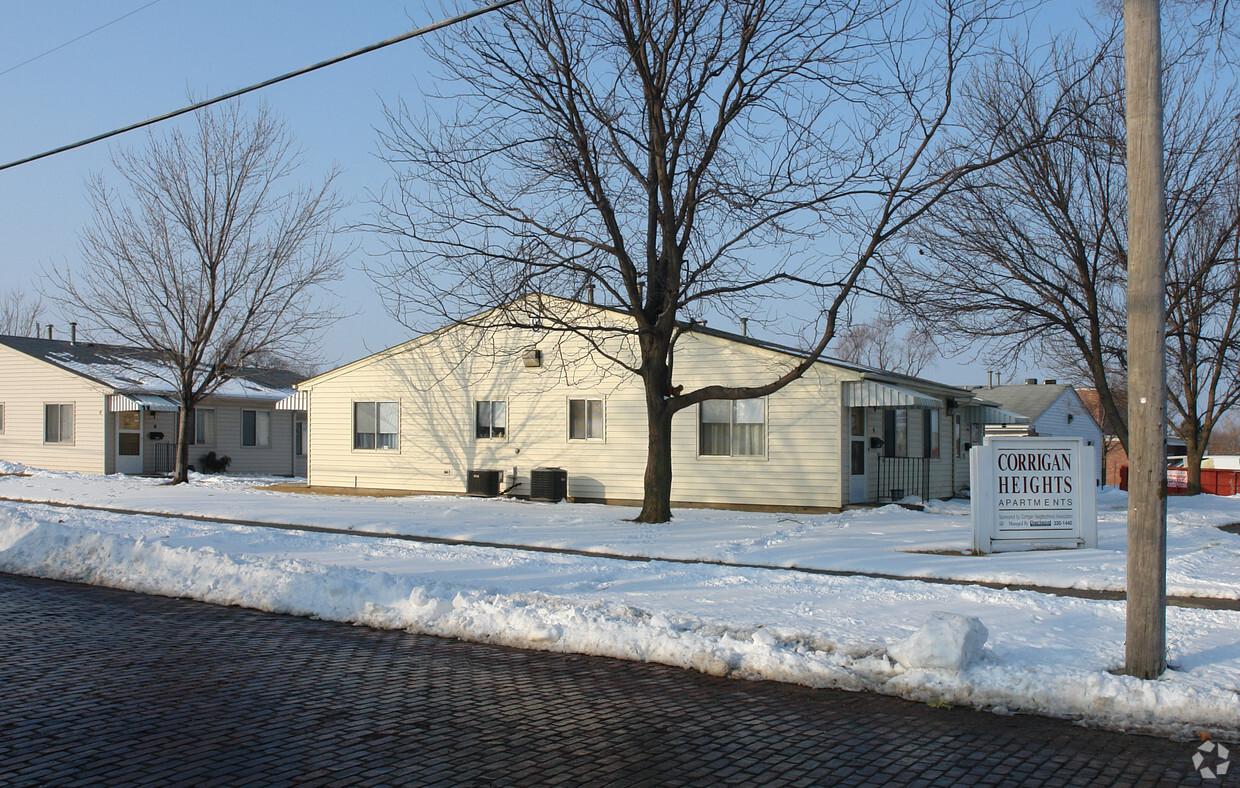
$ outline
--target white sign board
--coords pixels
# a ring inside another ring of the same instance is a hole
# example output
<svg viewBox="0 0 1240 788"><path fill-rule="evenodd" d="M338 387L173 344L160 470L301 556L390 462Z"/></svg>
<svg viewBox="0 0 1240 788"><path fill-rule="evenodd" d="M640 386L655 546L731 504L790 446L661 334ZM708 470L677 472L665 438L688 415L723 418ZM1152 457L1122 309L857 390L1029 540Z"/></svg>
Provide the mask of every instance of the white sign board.
<svg viewBox="0 0 1240 788"><path fill-rule="evenodd" d="M1083 438L987 437L983 445L970 449L971 497L975 552L990 553L1000 546L1023 544L1029 546L1069 545L1097 548L1097 535L1094 451L1086 451Z"/></svg>

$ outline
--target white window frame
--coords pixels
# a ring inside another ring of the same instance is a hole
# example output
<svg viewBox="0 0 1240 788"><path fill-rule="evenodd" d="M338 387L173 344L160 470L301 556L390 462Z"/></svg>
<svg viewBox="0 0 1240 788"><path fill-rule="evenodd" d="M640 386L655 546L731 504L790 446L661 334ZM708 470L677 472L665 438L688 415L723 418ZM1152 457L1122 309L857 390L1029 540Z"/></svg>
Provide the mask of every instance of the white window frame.
<svg viewBox="0 0 1240 788"><path fill-rule="evenodd" d="M400 451L400 400L363 400L352 402L351 410L352 438L352 450L357 451ZM358 432L358 406L359 406L374 406L374 432ZM393 406L395 410L395 432L380 432L381 420L380 410L383 405ZM358 435L365 435L372 436L371 446L359 446ZM392 445L380 445L382 435L393 435Z"/></svg>
<svg viewBox="0 0 1240 788"><path fill-rule="evenodd" d="M240 438L242 448L257 448L261 449L270 448L271 411L264 409L241 409L241 433ZM255 413L255 441L252 445L245 442L245 421L247 413ZM265 434L260 425L262 421L266 422Z"/></svg>
<svg viewBox="0 0 1240 788"><path fill-rule="evenodd" d="M5 428L5 404L0 402L0 434L4 434Z"/></svg>
<svg viewBox="0 0 1240 788"><path fill-rule="evenodd" d="M75 403L44 403L43 409L44 417L44 424L43 428L44 436L43 444L56 445L74 445L76 430L76 408ZM56 438L49 440L49 423L48 416L50 408L56 408ZM67 440L64 435L65 418L63 414L63 408L70 408L69 427L69 434Z"/></svg>
<svg viewBox="0 0 1240 788"><path fill-rule="evenodd" d="M568 399L567 439L574 442L597 441L605 441L606 405L604 398L573 397ZM585 435L573 436L573 408L575 403L581 403ZM598 403L597 427L596 434L591 434L591 403Z"/></svg>
<svg viewBox="0 0 1240 788"><path fill-rule="evenodd" d="M475 400L474 405L473 426L475 439L479 441L507 441L510 433L508 416L509 410L508 400ZM504 423L501 428L504 432L499 435L495 435L494 414L494 407L497 403L503 406ZM488 435L479 434L481 427L480 421L481 407L485 404L488 408Z"/></svg>
<svg viewBox="0 0 1240 788"><path fill-rule="evenodd" d="M697 454L699 458L718 458L763 459L767 457L769 445L769 410L767 397L740 400L709 400L699 403L697 411L697 435L698 449ZM728 424L728 453L704 453L702 437L703 412L706 407L719 408L719 405L707 405L712 402L730 404L730 420L726 422L718 421L705 423ZM737 424L751 424L760 423L762 427L761 447L759 452L751 453L736 453L736 428ZM737 422L738 411L750 407L752 403L760 403L762 410L762 422Z"/></svg>
<svg viewBox="0 0 1240 788"><path fill-rule="evenodd" d="M215 407L207 408L196 408L193 409L193 416L190 427L193 431L193 440L191 445L211 447L216 444L216 411ZM203 421L209 423L200 428L199 421L201 415Z"/></svg>

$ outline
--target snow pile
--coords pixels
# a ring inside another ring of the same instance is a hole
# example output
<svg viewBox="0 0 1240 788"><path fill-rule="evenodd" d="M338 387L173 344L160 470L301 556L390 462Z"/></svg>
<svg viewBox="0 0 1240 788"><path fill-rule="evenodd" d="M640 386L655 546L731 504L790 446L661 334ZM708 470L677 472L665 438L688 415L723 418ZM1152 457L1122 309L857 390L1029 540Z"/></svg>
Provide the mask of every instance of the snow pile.
<svg viewBox="0 0 1240 788"><path fill-rule="evenodd" d="M864 572L898 576L1115 591L1125 588L1127 493L1109 488L1098 495L1099 549L969 555L972 543L968 501L929 501L921 513L893 505L834 514L799 514L678 509L670 526L629 523L637 510L624 507L439 496L384 498L297 495L256 488L278 479L229 476L194 476L194 484L171 487L157 479L32 471L29 477L0 476L0 496L23 500L109 506L155 513L188 514L530 546L577 549L643 557L701 559L731 563ZM1168 502L1168 591L1171 595L1240 599L1240 535L1222 531L1217 526L1240 522L1240 497L1172 497Z"/></svg>
<svg viewBox="0 0 1240 788"><path fill-rule="evenodd" d="M984 645L989 634L980 620L974 617L936 611L911 637L889 645L887 654L903 667L918 669L934 668L960 672L982 659Z"/></svg>
<svg viewBox="0 0 1240 788"><path fill-rule="evenodd" d="M972 587L653 561L643 563L505 549L435 545L57 509L36 505L0 506L0 570L334 620L521 647L664 663L718 675L881 692L917 700L1065 716L1112 728L1133 728L1187 736L1204 729L1222 737L1240 734L1240 612L1174 609L1168 612L1169 639L1179 670L1150 683L1108 673L1122 660L1123 604ZM950 639L961 648L953 667L935 667L939 647ZM924 620L943 610L954 611L918 637L907 622ZM990 633L991 647L968 617L1003 623ZM903 649L907 662L890 660Z"/></svg>

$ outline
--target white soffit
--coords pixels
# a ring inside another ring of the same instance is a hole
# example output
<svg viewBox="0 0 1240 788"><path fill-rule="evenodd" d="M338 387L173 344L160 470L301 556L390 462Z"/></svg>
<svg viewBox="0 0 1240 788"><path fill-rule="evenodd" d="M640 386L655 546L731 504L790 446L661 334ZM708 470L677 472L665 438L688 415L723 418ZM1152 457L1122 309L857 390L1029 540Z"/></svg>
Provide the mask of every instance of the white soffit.
<svg viewBox="0 0 1240 788"><path fill-rule="evenodd" d="M904 407L941 409L945 405L940 399L913 390L869 380L843 382L843 403L845 407Z"/></svg>
<svg viewBox="0 0 1240 788"><path fill-rule="evenodd" d="M115 394L108 397L108 408L110 412L146 411L169 412L179 411L179 406L177 402L166 397L154 395L130 394Z"/></svg>

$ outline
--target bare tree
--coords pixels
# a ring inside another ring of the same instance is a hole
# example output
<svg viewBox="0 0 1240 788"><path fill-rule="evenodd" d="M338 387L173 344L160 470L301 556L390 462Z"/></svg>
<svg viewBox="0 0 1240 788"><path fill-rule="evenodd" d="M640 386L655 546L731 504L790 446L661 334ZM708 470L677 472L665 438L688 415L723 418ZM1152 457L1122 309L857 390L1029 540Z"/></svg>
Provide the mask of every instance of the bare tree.
<svg viewBox="0 0 1240 788"><path fill-rule="evenodd" d="M444 116L418 120L405 104L391 109L382 142L395 176L376 214L375 226L387 236L392 254L376 276L399 319L423 326L452 322L487 330L528 325L529 315L500 307L534 293L573 297L589 286L627 318L621 321L550 298L537 306L544 329L580 336L622 373L641 377L645 393L649 439L641 522L669 521L672 471L671 425L673 414L707 400L762 397L801 377L835 336L838 314L895 237L966 174L996 160L993 142L952 126L954 96L970 65L996 33L1008 9L1002 3L944 0L934 6L863 0L655 0L647 3L595 0L569 4L532 0L502 13L502 25L465 30L436 54L456 87ZM766 384L743 387L712 385L685 391L674 381L674 351L684 324L708 314L749 315L777 296L813 311L803 334L804 359L773 372ZM612 351L615 337L625 337L633 355ZM959 154L947 167L946 150Z"/></svg>
<svg viewBox="0 0 1240 788"><path fill-rule="evenodd" d="M99 335L156 352L181 405L174 483L187 481L191 409L245 367L270 354L299 359L334 317L334 310L320 298L321 287L339 278L344 254L334 243L333 223L342 204L332 189L333 171L316 187L294 181L301 158L283 121L265 107L248 116L235 102L217 110L199 112L190 131L174 130L163 136L150 135L145 150L116 152L112 159L126 192L122 196L99 174L87 183L94 217L81 236L82 264L78 270L52 269L48 297Z"/></svg>
<svg viewBox="0 0 1240 788"><path fill-rule="evenodd" d="M916 326L902 326L898 318L889 313L881 313L869 321L853 323L838 331L832 354L843 360L913 376L919 375L939 354L934 338L926 329ZM901 336L900 328L906 328Z"/></svg>
<svg viewBox="0 0 1240 788"><path fill-rule="evenodd" d="M10 289L0 295L0 334L19 336L34 336L37 332L37 323L42 306L41 300L36 296L31 298L21 289Z"/></svg>
<svg viewBox="0 0 1240 788"><path fill-rule="evenodd" d="M1075 68L1089 77L1076 85L1076 103L1091 108L1058 131L1059 142L1032 150L1023 144L1027 134L1042 134L1049 110L1028 100L1018 74L999 75L970 109L976 123L1004 129L1015 138L1003 142L1023 151L980 177L969 177L958 191L932 208L913 235L918 253L892 263L890 280L898 303L923 323L963 343L984 340L997 362L1030 355L1098 391L1101 410L1125 449L1130 443L1123 384L1128 372L1127 311L1128 218L1122 62L1117 40L1110 38L1099 69L1095 55ZM1233 93L1213 86L1201 54L1182 47L1167 70L1166 151L1167 345L1172 426L1189 446L1191 482L1199 489L1200 458L1215 422L1240 400L1237 247L1240 224L1240 174L1235 163L1240 141L1232 120L1240 108Z"/></svg>

